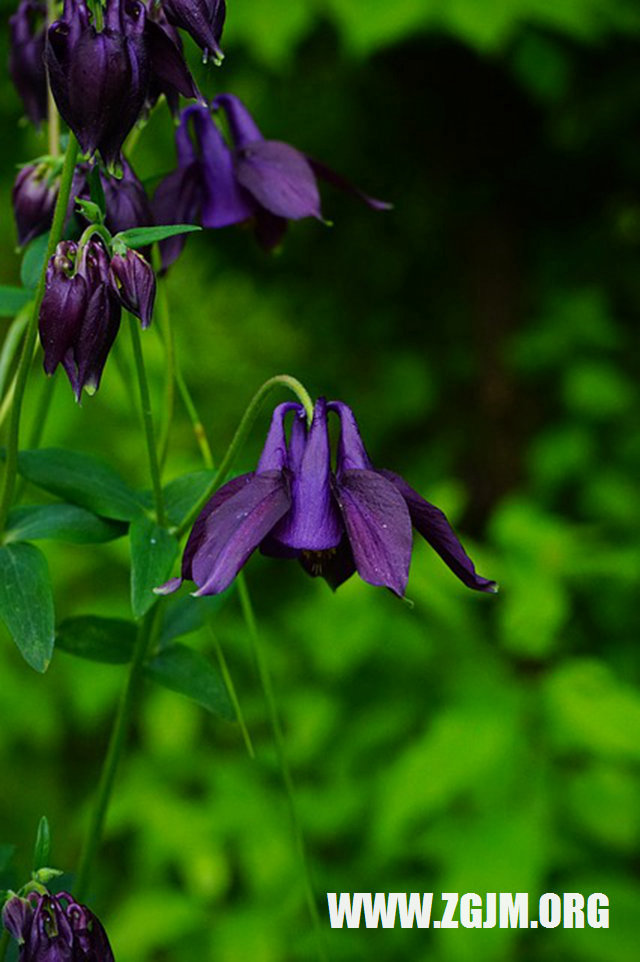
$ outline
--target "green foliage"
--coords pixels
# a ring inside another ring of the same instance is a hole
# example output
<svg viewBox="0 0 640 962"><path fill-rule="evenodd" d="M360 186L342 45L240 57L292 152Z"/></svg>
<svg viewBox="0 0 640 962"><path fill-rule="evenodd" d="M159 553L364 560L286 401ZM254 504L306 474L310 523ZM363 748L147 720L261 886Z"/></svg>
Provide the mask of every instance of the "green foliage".
<svg viewBox="0 0 640 962"><path fill-rule="evenodd" d="M0 285L0 316L5 317L14 317L31 299L32 293L24 288L7 285Z"/></svg>
<svg viewBox="0 0 640 962"><path fill-rule="evenodd" d="M198 652L180 643L176 643L157 653L145 667L146 675L159 684L173 691L185 695L207 710L227 720L233 720L235 716L225 685L216 668Z"/></svg>
<svg viewBox="0 0 640 962"><path fill-rule="evenodd" d="M55 504L18 506L10 512L7 524L6 541L18 541L54 539L81 544L86 544L106 542L122 536L126 531L126 526L120 523L101 518L91 512L72 504L56 503Z"/></svg>
<svg viewBox="0 0 640 962"><path fill-rule="evenodd" d="M61 650L88 660L110 664L125 664L131 660L136 639L137 629L134 623L123 619L109 618L88 615L66 619L59 624L56 631L56 646Z"/></svg>
<svg viewBox="0 0 640 962"><path fill-rule="evenodd" d="M8 629L26 662L37 671L44 672L48 667L53 652L54 638L54 606L50 579L46 559L35 546L21 543L0 546L0 617Z"/></svg>
<svg viewBox="0 0 640 962"><path fill-rule="evenodd" d="M164 583L168 578L178 553L178 544L176 538L163 528L148 518L142 517L133 522L130 529L131 561L131 606L135 618L140 618L147 612L156 600L152 590Z"/></svg>

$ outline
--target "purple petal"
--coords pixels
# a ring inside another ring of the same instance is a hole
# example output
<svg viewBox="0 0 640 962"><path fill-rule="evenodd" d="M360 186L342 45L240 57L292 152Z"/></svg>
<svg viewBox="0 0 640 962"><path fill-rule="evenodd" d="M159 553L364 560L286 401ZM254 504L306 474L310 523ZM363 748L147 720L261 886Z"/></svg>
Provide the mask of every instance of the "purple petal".
<svg viewBox="0 0 640 962"><path fill-rule="evenodd" d="M477 574L473 563L464 550L453 529L442 511L421 497L402 477L388 470L378 472L392 483L405 500L414 526L418 531L440 556L457 577L469 588L486 592L495 593L498 589L497 583L482 577Z"/></svg>
<svg viewBox="0 0 640 962"><path fill-rule="evenodd" d="M193 557L192 565L193 579L200 589L195 594L199 596L220 593L228 586L254 550L290 507L290 496L286 479L281 472L271 472L264 474L257 474L240 490L211 513L206 522L206 530L203 542Z"/></svg>
<svg viewBox="0 0 640 962"><path fill-rule="evenodd" d="M232 139L236 148L240 149L250 143L264 139L252 116L239 98L232 94L219 94L213 101L212 105L216 110L222 107L226 114Z"/></svg>
<svg viewBox="0 0 640 962"><path fill-rule="evenodd" d="M185 167L179 167L160 182L153 197L152 206L154 220L158 224L187 223L199 223L203 190L201 164L197 160ZM183 250L187 237L183 234L166 239L159 244L162 261L162 268L165 272L177 259Z"/></svg>
<svg viewBox="0 0 640 962"><path fill-rule="evenodd" d="M392 483L374 471L361 469L344 471L335 482L336 495L343 517L358 573L367 583L388 587L398 595L403 596L407 585L412 545L411 521L406 503Z"/></svg>
<svg viewBox="0 0 640 962"><path fill-rule="evenodd" d="M348 537L344 536L339 545L335 548L321 552L314 552L302 551L299 555L299 561L304 570L312 577L323 577L334 591L357 570Z"/></svg>
<svg viewBox="0 0 640 962"><path fill-rule="evenodd" d="M336 547L343 536L344 528L331 488L331 458L327 425L326 401L321 397L315 404L313 420L306 441L298 470L294 471L291 486L291 509L273 531L273 537L288 547L314 551L320 551ZM295 456L299 457L296 440Z"/></svg>
<svg viewBox="0 0 640 962"><path fill-rule="evenodd" d="M316 176L326 181L336 187L359 198L369 207L376 210L388 210L393 208L392 204L375 198L367 194L354 185L347 179L337 172L323 163L307 155L307 159Z"/></svg>
<svg viewBox="0 0 640 962"><path fill-rule="evenodd" d="M337 474L354 469L374 469L362 441L358 425L351 408L342 401L331 401L327 406L328 411L336 412L340 418L341 430L337 456Z"/></svg>
<svg viewBox="0 0 640 962"><path fill-rule="evenodd" d="M148 19L145 26L145 32L149 53L152 73L163 91L167 89L175 89L186 98L194 98L198 97L198 91L184 59L182 52L169 35L160 25Z"/></svg>
<svg viewBox="0 0 640 962"><path fill-rule="evenodd" d="M237 152L235 171L238 182L266 209L277 216L295 220L310 216L322 219L319 193L315 176L304 155L290 145L277 141L259 140L247 145Z"/></svg>
<svg viewBox="0 0 640 962"><path fill-rule="evenodd" d="M202 545L206 537L206 527L209 516L223 504L240 491L249 483L254 476L253 471L232 479L217 490L207 502L196 519L186 545L182 561L182 580L193 580L191 566L194 555Z"/></svg>
<svg viewBox="0 0 640 962"><path fill-rule="evenodd" d="M289 411L296 411L299 417L304 415L304 410L301 405L295 402L284 402L277 406L273 412L271 423L263 449L255 472L259 474L268 471L280 471L288 466L288 453L284 420Z"/></svg>
<svg viewBox="0 0 640 962"><path fill-rule="evenodd" d="M253 203L238 184L234 168L233 156L222 135L215 124L207 107L195 105L183 113L192 120L202 166L203 178L202 225L207 228L219 228L242 222L252 217L255 209Z"/></svg>

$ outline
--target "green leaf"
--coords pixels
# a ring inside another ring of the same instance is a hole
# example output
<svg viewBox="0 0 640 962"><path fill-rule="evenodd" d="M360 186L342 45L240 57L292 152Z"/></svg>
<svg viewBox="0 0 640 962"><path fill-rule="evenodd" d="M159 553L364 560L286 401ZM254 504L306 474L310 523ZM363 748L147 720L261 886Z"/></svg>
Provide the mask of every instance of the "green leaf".
<svg viewBox="0 0 640 962"><path fill-rule="evenodd" d="M75 656L94 661L111 664L127 664L131 659L137 636L137 628L134 623L123 619L108 618L88 615L66 619L58 626L56 634L56 647Z"/></svg>
<svg viewBox="0 0 640 962"><path fill-rule="evenodd" d="M97 224L102 223L102 212L99 206L95 202L82 199L76 199L76 207L81 213L90 223Z"/></svg>
<svg viewBox="0 0 640 962"><path fill-rule="evenodd" d="M106 520L76 505L62 504L31 505L15 508L10 512L7 525L7 542L53 539L80 544L101 543L116 539L126 533L126 525L121 522Z"/></svg>
<svg viewBox="0 0 640 962"><path fill-rule="evenodd" d="M41 275L46 255L49 239L49 234L48 232L33 239L26 247L21 264L20 277L23 287L31 291L35 291Z"/></svg>
<svg viewBox="0 0 640 962"><path fill-rule="evenodd" d="M62 498L108 518L129 521L140 515L144 506L142 497L130 487L113 468L92 456L55 448L19 452L18 466L20 474L30 482Z"/></svg>
<svg viewBox="0 0 640 962"><path fill-rule="evenodd" d="M170 599L166 607L159 639L159 647L164 647L172 640L196 631L201 628L208 618L214 616L226 602L235 589L235 582L224 592L217 595L195 598L191 596Z"/></svg>
<svg viewBox="0 0 640 962"><path fill-rule="evenodd" d="M21 287L5 285L0 285L0 316L5 317L13 317L31 300L33 295L31 291Z"/></svg>
<svg viewBox="0 0 640 962"><path fill-rule="evenodd" d="M155 242L160 241L179 234L187 233L201 230L201 226L185 224L176 224L151 227L142 227L132 228L119 233L114 238L114 244L123 243L126 247L135 248L143 247Z"/></svg>
<svg viewBox="0 0 640 962"><path fill-rule="evenodd" d="M225 685L216 667L201 654L182 644L178 643L158 653L145 667L145 673L152 680L171 690L185 695L207 710L227 720L235 720L235 714Z"/></svg>
<svg viewBox="0 0 640 962"><path fill-rule="evenodd" d="M33 871L36 872L40 869L48 865L50 853L50 827L46 816L42 816L38 826L34 851L33 864Z"/></svg>
<svg viewBox="0 0 640 962"><path fill-rule="evenodd" d="M131 599L132 611L137 619L146 613L156 600L153 589L167 580L178 552L178 542L174 536L151 520L143 516L132 523L130 532L131 550Z"/></svg>
<svg viewBox="0 0 640 962"><path fill-rule="evenodd" d="M187 474L175 479L165 486L164 491L165 508L170 521L175 524L180 524L193 505L197 503L210 484L216 472L212 470L202 470Z"/></svg>
<svg viewBox="0 0 640 962"><path fill-rule="evenodd" d="M54 609L51 585L46 558L35 546L28 544L0 545L0 615L25 660L31 667L40 672L46 671L52 655L54 643Z"/></svg>

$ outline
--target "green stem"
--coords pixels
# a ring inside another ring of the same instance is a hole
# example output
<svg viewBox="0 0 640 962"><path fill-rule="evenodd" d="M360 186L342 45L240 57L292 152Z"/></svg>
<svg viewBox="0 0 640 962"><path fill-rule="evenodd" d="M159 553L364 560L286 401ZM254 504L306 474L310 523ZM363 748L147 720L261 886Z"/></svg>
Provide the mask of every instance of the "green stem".
<svg viewBox="0 0 640 962"><path fill-rule="evenodd" d="M166 526L166 520L159 462L157 454L153 421L149 391L145 368L138 322L132 315L128 315L135 364L139 386L141 410L146 439L149 465L157 519L159 525Z"/></svg>
<svg viewBox="0 0 640 962"><path fill-rule="evenodd" d="M221 674L228 692L242 735L248 753L251 759L255 759L255 753L253 745L230 672L222 648L216 635L212 621L207 620L208 625L213 642Z"/></svg>
<svg viewBox="0 0 640 962"><path fill-rule="evenodd" d="M28 325L31 313L31 305L26 305L16 316L12 322L6 334L0 353L0 394L3 398L2 408L5 409L5 389L8 395L13 393L13 380L7 391L7 387L11 375L15 358L20 348L25 331ZM0 423L5 419L3 417Z"/></svg>
<svg viewBox="0 0 640 962"><path fill-rule="evenodd" d="M139 684L145 659L154 635L159 604L156 604L147 614L139 627L136 642L125 685L122 691L99 781L98 790L88 830L81 852L74 890L77 899L81 901L86 893L93 861L101 839L106 815L118 766L126 741L133 709L137 699Z"/></svg>
<svg viewBox="0 0 640 962"><path fill-rule="evenodd" d="M253 653L261 684L266 698L269 717L279 764L285 788L296 846L304 874L306 900L315 930L319 958L325 962L327 958L321 922L315 898L310 865L308 857L303 833L297 811L294 786L284 747L284 737L277 709L270 672L258 631L251 601L244 575L241 571L236 578L242 612L248 629Z"/></svg>
<svg viewBox="0 0 640 962"><path fill-rule="evenodd" d="M157 283L156 310L159 322L158 329L164 345L166 358L165 387L165 411L161 437L159 444L160 457L160 463L163 467L167 457L175 404L175 386L177 382L175 340L172 327L165 284ZM152 263L157 273L161 267L161 260L157 246L155 244L152 253Z"/></svg>
<svg viewBox="0 0 640 962"><path fill-rule="evenodd" d="M262 405L269 394L275 389L284 386L293 392L304 407L310 425L313 415L313 404L308 393L302 384L296 379L288 375L276 375L265 382L258 390L251 400L245 412L233 438L219 466L215 475L206 491L180 525L179 530L180 535L191 526L210 497L224 479L240 449L244 443L260 411Z"/></svg>
<svg viewBox="0 0 640 962"><path fill-rule="evenodd" d="M44 262L36 292L32 315L25 336L22 353L18 367L6 451L6 463L2 494L0 498L0 532L4 531L7 517L12 501L16 478L21 414L29 370L36 340L39 313L45 289L47 264L62 236L78 151L78 144L73 134L70 133L51 230Z"/></svg>

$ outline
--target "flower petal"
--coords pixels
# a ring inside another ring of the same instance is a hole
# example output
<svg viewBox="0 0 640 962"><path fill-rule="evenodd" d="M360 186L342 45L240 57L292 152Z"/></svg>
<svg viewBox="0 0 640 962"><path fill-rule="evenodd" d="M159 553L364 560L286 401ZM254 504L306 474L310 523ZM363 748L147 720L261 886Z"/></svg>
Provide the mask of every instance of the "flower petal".
<svg viewBox="0 0 640 962"><path fill-rule="evenodd" d="M257 474L235 494L229 498L208 516L204 540L194 555L191 566L194 580L199 589L195 594L199 596L220 593L228 586L254 550L289 508L291 500L286 478L282 472L269 472L262 474Z"/></svg>
<svg viewBox="0 0 640 962"><path fill-rule="evenodd" d="M273 531L273 537L288 547L312 551L323 551L337 546L343 535L344 527L331 488L331 458L327 425L326 401L321 397L316 403L312 422L298 469L294 471L291 486L291 509ZM294 454L299 457L296 446Z"/></svg>
<svg viewBox="0 0 640 962"><path fill-rule="evenodd" d="M440 509L423 499L402 477L388 470L378 472L393 484L405 500L414 526L454 573L468 588L493 593L497 592L498 586L496 582L483 578L476 573L474 564L468 556L445 515Z"/></svg>
<svg viewBox="0 0 640 962"><path fill-rule="evenodd" d="M394 208L391 203L377 199L365 193L340 174L325 164L307 155L307 159L316 176L338 188L357 197L365 203L369 207L376 210L388 210Z"/></svg>
<svg viewBox="0 0 640 962"><path fill-rule="evenodd" d="M252 142L262 140L262 135L252 116L239 98L232 94L224 93L216 96L212 103L214 109L216 110L222 107L226 114L232 139L236 148L241 148Z"/></svg>
<svg viewBox="0 0 640 962"><path fill-rule="evenodd" d="M388 587L399 596L404 595L408 578L412 544L411 521L406 503L392 483L375 471L361 469L344 471L334 482L335 493L342 513L358 573L367 583Z"/></svg>
<svg viewBox="0 0 640 962"><path fill-rule="evenodd" d="M342 401L333 401L328 403L327 410L337 413L340 419L341 429L337 455L337 471L338 477L343 472L355 469L373 469L373 466L362 441L358 425L351 408Z"/></svg>
<svg viewBox="0 0 640 962"><path fill-rule="evenodd" d="M235 168L237 180L262 206L275 215L285 218L295 220L310 216L322 219L319 193L315 176L304 155L293 147L280 141L260 140L246 145L237 151Z"/></svg>
<svg viewBox="0 0 640 962"><path fill-rule="evenodd" d="M295 411L299 418L305 417L304 408L298 402L283 402L274 409L270 426L267 436L256 470L257 474L269 471L280 471L289 466L289 460L284 421L287 414L291 411Z"/></svg>

